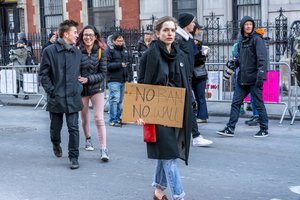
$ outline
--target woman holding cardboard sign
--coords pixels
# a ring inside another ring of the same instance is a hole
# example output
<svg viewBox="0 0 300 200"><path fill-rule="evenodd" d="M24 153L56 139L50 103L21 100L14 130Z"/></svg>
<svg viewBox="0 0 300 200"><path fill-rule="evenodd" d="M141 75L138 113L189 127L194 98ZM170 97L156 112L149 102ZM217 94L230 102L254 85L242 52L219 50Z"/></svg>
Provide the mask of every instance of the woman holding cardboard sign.
<svg viewBox="0 0 300 200"><path fill-rule="evenodd" d="M183 122L183 128L169 127L155 124L154 129L150 128L149 131L156 134L156 142L147 142L147 150L148 158L153 159L157 159L156 164L154 178L152 185L156 188L155 189L153 200L167 199L163 192L169 183L172 195L172 199L179 200L183 200L185 195L180 178L177 158L183 159L187 165L189 153L191 128L189 116L191 116L191 103L189 102L190 92L186 69L187 61L185 55L180 50L178 46L174 43L176 27L176 20L168 15L159 19L155 26L155 36L158 38L144 54L140 63L140 72L138 82L146 84L157 85L172 87L186 88ZM143 125L145 124L143 119L138 119L136 124Z"/></svg>

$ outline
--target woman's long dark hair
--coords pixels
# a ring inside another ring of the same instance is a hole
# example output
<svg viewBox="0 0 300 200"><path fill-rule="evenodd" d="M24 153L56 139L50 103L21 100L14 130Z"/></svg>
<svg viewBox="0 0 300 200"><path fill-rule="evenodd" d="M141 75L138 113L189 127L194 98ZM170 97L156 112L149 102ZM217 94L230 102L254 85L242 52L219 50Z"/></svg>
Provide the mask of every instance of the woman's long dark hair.
<svg viewBox="0 0 300 200"><path fill-rule="evenodd" d="M96 38L95 43L97 43L100 48L104 50L105 50L107 46L105 42L104 43L104 39L102 39L100 34L96 28L92 25L89 25L85 26L82 30L79 35L78 40L76 44L76 46L84 46L83 38L83 34L86 29L89 29L93 30L94 33Z"/></svg>

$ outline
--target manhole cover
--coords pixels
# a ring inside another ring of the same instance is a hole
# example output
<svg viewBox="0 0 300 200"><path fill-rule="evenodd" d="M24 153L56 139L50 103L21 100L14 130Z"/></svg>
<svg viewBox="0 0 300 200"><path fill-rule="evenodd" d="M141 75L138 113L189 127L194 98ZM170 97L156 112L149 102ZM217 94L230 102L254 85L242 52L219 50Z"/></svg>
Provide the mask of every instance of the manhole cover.
<svg viewBox="0 0 300 200"><path fill-rule="evenodd" d="M17 133L30 132L38 130L36 129L38 128L30 127L0 127L0 133Z"/></svg>

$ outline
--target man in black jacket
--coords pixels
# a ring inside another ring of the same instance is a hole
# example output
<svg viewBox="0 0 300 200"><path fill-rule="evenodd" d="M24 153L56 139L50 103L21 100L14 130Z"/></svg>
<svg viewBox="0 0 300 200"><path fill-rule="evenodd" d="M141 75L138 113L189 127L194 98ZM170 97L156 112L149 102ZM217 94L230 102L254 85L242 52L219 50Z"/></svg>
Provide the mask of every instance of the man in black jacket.
<svg viewBox="0 0 300 200"><path fill-rule="evenodd" d="M109 120L110 126L119 127L121 126L122 105L124 93L124 83L133 81L133 74L130 61L129 54L125 46L124 39L121 33L116 33L111 37L112 41L112 44L107 51L107 79L109 91L109 106L110 118Z"/></svg>
<svg viewBox="0 0 300 200"><path fill-rule="evenodd" d="M59 25L59 37L54 44L49 46L44 49L40 70L41 83L47 95L48 102L47 103L47 109L50 113L50 121L51 119L50 129L51 141L53 145L53 149L55 156L60 157L62 156L62 150L60 145L61 141L61 131L63 123L63 115L65 114L69 133L68 156L71 163L70 169L75 169L79 168L78 158L79 154L79 131L78 120L79 114L78 112L82 110L83 106L81 98L81 94L83 86L78 80L80 73L81 51L74 46L78 37L77 28L78 23L72 20L66 20Z"/></svg>
<svg viewBox="0 0 300 200"><path fill-rule="evenodd" d="M231 107L230 117L229 121L224 129L216 132L219 134L225 136L233 137L234 135L235 126L238 120L239 116L239 111L240 107L243 102L245 97L251 92L253 99L259 113L259 117L260 129L253 137L268 137L268 117L264 103L262 97L263 84L266 79L266 74L268 62L267 59L267 51L262 36L254 31L255 25L254 21L250 16L245 16L241 21L240 25L241 29L241 35L243 36L243 40L238 44L238 58L235 64L236 67L239 67L239 71L237 75L237 84L236 84L232 102Z"/></svg>
<svg viewBox="0 0 300 200"><path fill-rule="evenodd" d="M179 45L180 49L187 55L188 61L188 66L187 70L189 73L190 77L188 77L189 79L190 86L192 89L192 79L195 59L194 46L194 42L193 37L190 33L193 31L195 24L195 17L191 14L187 13L183 13L179 15L178 23L179 21L179 26L176 31L176 41ZM195 97L196 96L192 93L191 100L193 108L192 124L192 128L193 146L208 146L212 144L213 142L209 140L203 138L198 129L197 118L197 103Z"/></svg>

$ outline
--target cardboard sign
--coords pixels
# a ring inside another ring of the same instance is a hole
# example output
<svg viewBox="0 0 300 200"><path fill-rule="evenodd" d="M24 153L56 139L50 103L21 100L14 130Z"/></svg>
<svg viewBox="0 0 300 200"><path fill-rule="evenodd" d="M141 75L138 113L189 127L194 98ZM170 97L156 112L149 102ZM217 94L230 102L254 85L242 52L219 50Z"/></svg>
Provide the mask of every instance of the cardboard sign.
<svg viewBox="0 0 300 200"><path fill-rule="evenodd" d="M185 88L178 88L162 86L151 85L131 83L126 83L125 87L122 118L122 122L129 123L135 123L137 119L142 118L147 124L158 124L167 126L172 127L176 127L181 128L183 121L184 106L185 96Z"/></svg>

